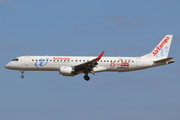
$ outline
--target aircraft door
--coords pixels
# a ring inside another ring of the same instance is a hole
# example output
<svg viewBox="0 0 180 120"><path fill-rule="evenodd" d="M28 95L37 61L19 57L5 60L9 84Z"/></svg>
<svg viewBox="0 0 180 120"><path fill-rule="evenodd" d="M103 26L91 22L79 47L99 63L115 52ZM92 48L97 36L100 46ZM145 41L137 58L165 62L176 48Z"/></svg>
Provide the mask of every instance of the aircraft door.
<svg viewBox="0 0 180 120"><path fill-rule="evenodd" d="M29 64L29 57L27 56L24 57L24 62L25 66L28 66Z"/></svg>
<svg viewBox="0 0 180 120"><path fill-rule="evenodd" d="M136 59L137 67L140 67L141 65L141 60L138 56Z"/></svg>

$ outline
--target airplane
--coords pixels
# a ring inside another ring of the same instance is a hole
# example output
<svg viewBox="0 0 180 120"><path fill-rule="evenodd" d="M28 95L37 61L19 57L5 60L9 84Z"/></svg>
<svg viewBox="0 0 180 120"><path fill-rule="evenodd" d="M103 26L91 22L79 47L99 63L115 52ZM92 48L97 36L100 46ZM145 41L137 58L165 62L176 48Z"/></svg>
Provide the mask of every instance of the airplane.
<svg viewBox="0 0 180 120"><path fill-rule="evenodd" d="M168 57L169 52L173 35L166 35L154 49L149 53L140 57L104 57L104 50L98 57L80 56L21 56L14 59L12 61L5 65L6 70L7 69L16 70L21 70L19 71L23 74L19 77L24 78L24 71L59 71L60 74L64 76L74 76L81 73L85 73L84 78L87 82L88 81L90 80L89 73L95 74L95 73L108 71L109 72L125 72L138 70L145 69L158 66L165 65L172 63L174 63L173 57Z"/></svg>

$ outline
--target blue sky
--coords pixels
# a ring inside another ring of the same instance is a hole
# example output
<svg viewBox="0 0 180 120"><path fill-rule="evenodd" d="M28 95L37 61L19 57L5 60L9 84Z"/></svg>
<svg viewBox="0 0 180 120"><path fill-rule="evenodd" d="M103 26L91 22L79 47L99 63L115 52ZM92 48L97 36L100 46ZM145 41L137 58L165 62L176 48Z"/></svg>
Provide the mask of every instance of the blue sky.
<svg viewBox="0 0 180 120"><path fill-rule="evenodd" d="M52 1L36 0L27 1L21 0L0 0L0 48L1 58L0 69L1 73L0 78L0 120L56 120L60 119L67 120L97 120L101 119L106 120L120 120L118 119L129 120L135 119L142 120L167 120L171 119L175 120L179 120L180 116L180 97L179 93L180 89L180 67L179 45L180 41L179 29L180 13L179 15L180 3L178 0L95 0L88 1L82 0L71 1L57 0ZM77 55L96 56L105 50L105 56L130 56L134 57L143 55L149 53L159 42L166 34L174 34L170 54L176 61L174 64L138 71L123 73L111 73L105 72L94 75L90 75L91 79L88 83L83 78L83 73L74 77L66 77L62 76L57 72L25 72L25 78L21 80L19 71L5 70L4 65L13 59L18 56L31 55L69 55L73 56Z"/></svg>

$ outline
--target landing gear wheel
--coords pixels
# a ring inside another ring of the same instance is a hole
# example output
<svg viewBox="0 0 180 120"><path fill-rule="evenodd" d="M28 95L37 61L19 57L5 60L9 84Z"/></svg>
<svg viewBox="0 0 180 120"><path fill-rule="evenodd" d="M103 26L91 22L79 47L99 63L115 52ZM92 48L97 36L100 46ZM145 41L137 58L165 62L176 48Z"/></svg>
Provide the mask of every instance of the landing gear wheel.
<svg viewBox="0 0 180 120"><path fill-rule="evenodd" d="M24 78L24 74L23 76L24 72L24 70L20 70L20 72L23 74L19 77Z"/></svg>
<svg viewBox="0 0 180 120"><path fill-rule="evenodd" d="M84 78L87 82L88 81L90 80L90 77L87 75L85 75Z"/></svg>
<svg viewBox="0 0 180 120"><path fill-rule="evenodd" d="M19 76L22 78L24 78L24 75Z"/></svg>

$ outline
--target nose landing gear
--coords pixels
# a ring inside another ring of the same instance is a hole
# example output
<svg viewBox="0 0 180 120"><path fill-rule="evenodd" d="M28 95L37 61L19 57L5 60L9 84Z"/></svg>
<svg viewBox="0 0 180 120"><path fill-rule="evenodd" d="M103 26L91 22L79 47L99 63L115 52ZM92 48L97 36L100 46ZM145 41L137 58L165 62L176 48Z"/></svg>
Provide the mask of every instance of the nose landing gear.
<svg viewBox="0 0 180 120"><path fill-rule="evenodd" d="M24 70L19 71L23 74L20 76L23 80L24 76L23 73L24 75Z"/></svg>
<svg viewBox="0 0 180 120"><path fill-rule="evenodd" d="M19 76L22 78L24 78L24 75Z"/></svg>

